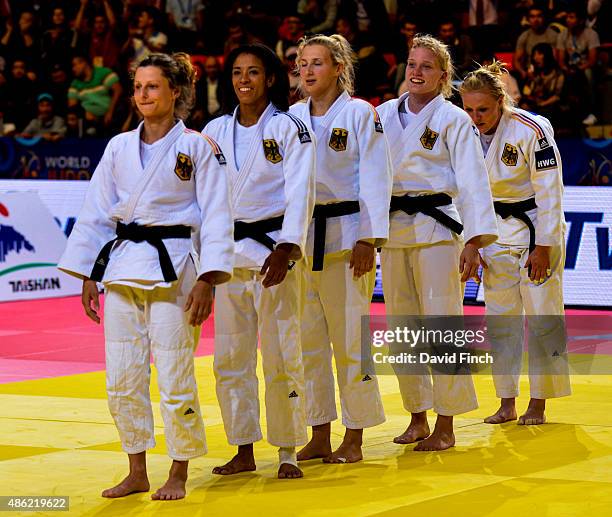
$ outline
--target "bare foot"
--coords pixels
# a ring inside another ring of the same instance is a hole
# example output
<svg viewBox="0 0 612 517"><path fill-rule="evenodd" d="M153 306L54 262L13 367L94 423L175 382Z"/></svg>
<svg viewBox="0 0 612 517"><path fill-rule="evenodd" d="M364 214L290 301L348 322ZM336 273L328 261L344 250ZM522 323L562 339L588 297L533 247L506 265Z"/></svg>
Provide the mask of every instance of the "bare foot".
<svg viewBox="0 0 612 517"><path fill-rule="evenodd" d="M545 399L531 399L528 407L525 413L519 417L517 424L520 425L540 425L546 423L546 418L544 413L545 409Z"/></svg>
<svg viewBox="0 0 612 517"><path fill-rule="evenodd" d="M502 404L495 414L485 418L483 423L494 424L501 424L510 421L516 420L517 418L516 408L515 408L514 404L510 405L506 405Z"/></svg>
<svg viewBox="0 0 612 517"><path fill-rule="evenodd" d="M343 441L339 448L327 457L323 459L323 463L354 463L362 460L363 458L361 446L363 429L351 429L347 428L345 434Z"/></svg>
<svg viewBox="0 0 612 517"><path fill-rule="evenodd" d="M319 440L315 441L314 436L297 454L297 461L304 461L319 458L325 458L331 455L332 451L331 447L331 443L329 439L326 441Z"/></svg>
<svg viewBox="0 0 612 517"><path fill-rule="evenodd" d="M186 491L185 487L187 479L187 475L188 461L180 461L174 460L171 467L168 478L165 484L156 491L151 497L154 500L175 500L184 498L186 494Z"/></svg>
<svg viewBox="0 0 612 517"><path fill-rule="evenodd" d="M441 451L453 447L455 444L455 438L453 430L453 416L448 416L438 415L433 433L429 437L418 443L414 450L415 451Z"/></svg>
<svg viewBox="0 0 612 517"><path fill-rule="evenodd" d="M410 424L404 433L394 438L392 442L399 444L410 444L427 438L430 434L430 430L426 416L426 412L412 414L412 415Z"/></svg>
<svg viewBox="0 0 612 517"><path fill-rule="evenodd" d="M215 467L212 471L213 474L224 475L231 475L247 471L256 471L256 466L253 453L253 447L251 443L247 445L238 446L238 452L229 462L224 465Z"/></svg>
<svg viewBox="0 0 612 517"><path fill-rule="evenodd" d="M303 472L298 467L288 463L282 463L279 468L278 473L278 479L294 479L303 477Z"/></svg>
<svg viewBox="0 0 612 517"><path fill-rule="evenodd" d="M101 495L106 498L117 498L126 496L133 493L142 492L149 492L150 486L146 472L141 473L131 473L118 484L111 488L104 490Z"/></svg>
<svg viewBox="0 0 612 517"><path fill-rule="evenodd" d="M331 424L329 423L312 427L312 438L297 454L297 461L304 461L319 458L326 458L331 455L332 451L330 438L331 430Z"/></svg>

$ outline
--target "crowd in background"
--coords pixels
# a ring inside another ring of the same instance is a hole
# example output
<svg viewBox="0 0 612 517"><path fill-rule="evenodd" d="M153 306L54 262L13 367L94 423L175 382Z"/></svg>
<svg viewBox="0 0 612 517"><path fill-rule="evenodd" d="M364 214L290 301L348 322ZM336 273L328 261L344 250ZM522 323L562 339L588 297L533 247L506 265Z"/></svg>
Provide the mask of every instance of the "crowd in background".
<svg viewBox="0 0 612 517"><path fill-rule="evenodd" d="M402 93L406 56L416 33L431 33L448 45L457 68L456 82L477 65L499 58L507 64L506 86L519 106L549 118L561 136L581 135L590 124L610 124L610 0L295 0L223 1L219 0L0 0L0 134L56 140L65 137L106 137L135 127L140 120L130 101L130 69L133 64L152 52L184 51L190 53L198 69L196 104L187 125L198 130L219 113L222 105L217 86L225 55L242 43L261 42L273 48L286 65L295 102L299 97L294 69L298 41L305 33L341 33L351 44L358 59L356 95L377 104Z"/></svg>

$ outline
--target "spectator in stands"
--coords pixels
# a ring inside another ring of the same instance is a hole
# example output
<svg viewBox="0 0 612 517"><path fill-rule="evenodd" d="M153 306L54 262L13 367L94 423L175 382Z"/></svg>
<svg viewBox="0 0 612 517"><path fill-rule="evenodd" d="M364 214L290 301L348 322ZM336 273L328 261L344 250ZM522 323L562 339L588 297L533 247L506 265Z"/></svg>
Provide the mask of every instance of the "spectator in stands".
<svg viewBox="0 0 612 517"><path fill-rule="evenodd" d="M87 54L75 55L72 61L72 68L74 76L68 94L68 107L79 105L84 109L87 128L85 132L92 137L94 134L99 136L103 128L109 128L113 119L115 109L123 91L116 73L106 67L94 67Z"/></svg>
<svg viewBox="0 0 612 517"><path fill-rule="evenodd" d="M518 38L515 50L514 61L514 68L524 82L528 79L530 64L531 66L530 58L533 48L540 43L548 43L554 50L558 45L558 33L547 26L545 17L547 12L541 7L535 5L528 10L528 19L530 28L522 33Z"/></svg>
<svg viewBox="0 0 612 517"><path fill-rule="evenodd" d="M296 47L300 38L304 36L304 28L303 23L300 17L296 15L290 15L285 17L278 31L279 38L276 44L275 49L277 55L281 60L285 60L285 54L288 48L292 47Z"/></svg>
<svg viewBox="0 0 612 517"><path fill-rule="evenodd" d="M221 67L217 56L207 56L203 68L199 62L193 64L197 70L197 79L195 87L195 105L188 126L198 130L202 129L206 123L220 114L219 83L219 79L221 72Z"/></svg>
<svg viewBox="0 0 612 517"><path fill-rule="evenodd" d="M11 15L6 17L5 26L5 31L0 41L0 53L6 60L14 60L18 58L25 61L31 74L35 74L38 72L40 59L40 41L35 28L35 18L33 12L24 9L19 16L17 29L15 29Z"/></svg>
<svg viewBox="0 0 612 517"><path fill-rule="evenodd" d="M121 46L120 41L120 37L117 30L117 20L108 0L103 0L104 13L99 12L94 16L92 27L89 27L85 20L85 12L90 0L81 0L81 6L77 14L75 21L75 26L80 32L82 36L88 36L88 45L90 57L94 66L103 67L114 69L117 67L120 50Z"/></svg>
<svg viewBox="0 0 612 517"><path fill-rule="evenodd" d="M356 21L348 18L340 17L336 23L336 33L342 35L349 43L358 60L358 74L356 74L355 95L367 99L378 95L380 89L386 86L387 70L387 65L382 54L372 38L370 33L363 32L358 29Z"/></svg>
<svg viewBox="0 0 612 517"><path fill-rule="evenodd" d="M52 11L50 28L45 31L42 36L42 52L41 59L45 68L49 68L52 64L61 63L68 65L70 61L70 57L78 44L78 35L77 31L69 26L64 9L59 5L54 7Z"/></svg>
<svg viewBox="0 0 612 517"><path fill-rule="evenodd" d="M47 93L51 94L54 100L54 110L55 114L64 117L67 111L67 102L68 92L70 85L70 81L66 66L62 63L57 63L52 65L49 71L49 75L50 81L46 84L45 89Z"/></svg>
<svg viewBox="0 0 612 517"><path fill-rule="evenodd" d="M306 28L306 32L311 34L324 33L330 33L334 30L336 19L338 14L339 0L299 0L297 6L297 11L303 18Z"/></svg>
<svg viewBox="0 0 612 517"><path fill-rule="evenodd" d="M403 15L400 21L400 33L402 37L402 41L401 45L398 45L398 50L396 53L396 63L397 63L393 88L394 91L398 92L398 96L407 91L405 88L405 75L407 59L414 38L419 31L419 27L415 19Z"/></svg>
<svg viewBox="0 0 612 517"><path fill-rule="evenodd" d="M234 49L251 42L251 39L244 26L243 18L239 17L231 17L227 22L227 35L225 39L224 50L224 56L226 56Z"/></svg>
<svg viewBox="0 0 612 517"><path fill-rule="evenodd" d="M472 41L468 35L458 33L456 23L453 19L446 19L442 18L438 26L437 36L440 41L447 45L450 54L456 71L457 78L462 78L468 71L472 69L477 58L474 53Z"/></svg>
<svg viewBox="0 0 612 517"><path fill-rule="evenodd" d="M173 49L188 52L194 52L198 46L202 44L198 37L198 33L201 31L203 24L204 5L202 0L166 0L166 11L168 18Z"/></svg>
<svg viewBox="0 0 612 517"><path fill-rule="evenodd" d="M560 124L560 105L564 82L564 74L559 68L553 54L553 48L547 43L538 43L533 47L530 60L534 69L530 75L530 79L523 89L523 96L520 107L544 116L550 120L555 128Z"/></svg>
<svg viewBox="0 0 612 517"><path fill-rule="evenodd" d="M519 105L521 98L521 92L517 80L510 74L506 68L502 68L499 78L504 87L505 91L515 104L513 105ZM498 60L493 53L489 53L482 57L480 63L482 67L489 66ZM500 63L505 67L508 63Z"/></svg>
<svg viewBox="0 0 612 517"><path fill-rule="evenodd" d="M83 114L82 109L78 106L74 106L69 108L66 115L66 131L65 138L81 138L85 136L83 129Z"/></svg>
<svg viewBox="0 0 612 517"><path fill-rule="evenodd" d="M567 10L566 20L567 30L561 34L558 43L558 58L561 69L566 75L566 87L569 96L578 98L584 110L582 124L591 125L597 122L593 107L594 90L593 69L597 61L597 50L600 45L599 37L596 31L586 26L586 9L582 8L572 7Z"/></svg>
<svg viewBox="0 0 612 517"><path fill-rule="evenodd" d="M47 141L55 142L64 137L66 133L66 125L63 118L54 114L53 98L51 94L47 93L42 93L37 98L37 102L38 116L30 121L29 123L18 136L25 138L34 138L39 137Z"/></svg>
<svg viewBox="0 0 612 517"><path fill-rule="evenodd" d="M6 78L6 82L0 89L0 109L4 114L4 123L12 123L17 130L24 127L31 119L35 115L34 104L36 85L37 85L34 74L28 72L25 60L21 59L15 59L11 66L11 70Z"/></svg>
<svg viewBox="0 0 612 517"><path fill-rule="evenodd" d="M479 58L485 54L497 51L498 43L500 39L499 23L498 2L495 0L469 0L468 15L468 33L472 39L474 46L474 51Z"/></svg>
<svg viewBox="0 0 612 517"><path fill-rule="evenodd" d="M129 43L131 43L133 54L132 58L135 63L139 62L150 54L157 52L163 52L168 44L168 39L165 33L158 30L157 23L158 12L155 8L149 7L143 7L140 11L137 18L137 30L130 33Z"/></svg>

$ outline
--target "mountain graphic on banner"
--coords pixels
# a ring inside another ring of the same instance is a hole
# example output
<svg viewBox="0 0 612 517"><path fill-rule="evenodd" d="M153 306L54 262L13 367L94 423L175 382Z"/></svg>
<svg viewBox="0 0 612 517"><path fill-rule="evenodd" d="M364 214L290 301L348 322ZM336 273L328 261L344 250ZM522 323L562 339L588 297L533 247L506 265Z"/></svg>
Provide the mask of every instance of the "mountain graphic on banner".
<svg viewBox="0 0 612 517"><path fill-rule="evenodd" d="M19 254L24 249L30 252L34 252L35 248L23 235L16 231L13 227L9 226L0 225L0 263L5 262L9 252L14 252Z"/></svg>

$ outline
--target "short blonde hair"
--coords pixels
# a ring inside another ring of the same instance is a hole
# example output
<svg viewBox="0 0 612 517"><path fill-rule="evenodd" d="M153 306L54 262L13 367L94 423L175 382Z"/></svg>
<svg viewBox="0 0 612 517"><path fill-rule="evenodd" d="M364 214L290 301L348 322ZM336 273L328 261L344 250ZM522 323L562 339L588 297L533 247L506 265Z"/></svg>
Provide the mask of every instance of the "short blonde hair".
<svg viewBox="0 0 612 517"><path fill-rule="evenodd" d="M305 47L313 45L321 45L325 47L329 50L334 65L343 65L343 69L338 79L338 88L342 91L346 91L349 95L353 95L355 86L355 73L354 64L356 61L356 56L347 40L342 36L338 34L334 34L330 36L319 34L304 37L299 41L297 53L296 66L298 73L300 67L299 62L302 56ZM301 81L299 88L302 91Z"/></svg>
<svg viewBox="0 0 612 517"><path fill-rule="evenodd" d="M489 65L480 66L478 69L467 74L459 88L460 94L481 91L489 94L497 100L502 98L502 108L506 111L515 105L514 101L508 93L502 80L503 74L509 73L502 62L495 60Z"/></svg>
<svg viewBox="0 0 612 517"><path fill-rule="evenodd" d="M453 89L452 82L454 75L454 68L450 54L447 46L439 40L429 35L419 34L414 37L410 50L418 48L424 48L430 50L435 56L442 71L446 73L446 77L442 82L440 89L440 93L446 98L452 97Z"/></svg>

